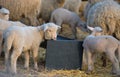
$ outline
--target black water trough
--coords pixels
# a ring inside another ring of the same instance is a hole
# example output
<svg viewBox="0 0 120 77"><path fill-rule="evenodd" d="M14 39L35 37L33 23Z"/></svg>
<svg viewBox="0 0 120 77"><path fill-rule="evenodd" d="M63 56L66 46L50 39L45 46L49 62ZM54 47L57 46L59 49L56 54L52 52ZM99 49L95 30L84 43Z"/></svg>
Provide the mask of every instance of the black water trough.
<svg viewBox="0 0 120 77"><path fill-rule="evenodd" d="M61 69L65 69L69 70L74 69L81 69L82 67L82 60L83 50L82 43L84 42L80 41L79 41L63 37L59 36L58 37L56 41L50 40L52 41L47 41L46 44L47 42L46 46L47 44L46 49L46 57L45 62L46 60L45 67L45 68L50 70L53 69L59 70Z"/></svg>

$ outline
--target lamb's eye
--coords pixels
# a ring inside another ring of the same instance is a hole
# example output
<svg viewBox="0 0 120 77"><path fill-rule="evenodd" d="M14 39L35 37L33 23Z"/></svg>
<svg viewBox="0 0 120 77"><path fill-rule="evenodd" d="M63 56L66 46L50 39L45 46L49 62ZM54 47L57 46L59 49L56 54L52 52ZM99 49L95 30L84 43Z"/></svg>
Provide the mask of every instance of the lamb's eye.
<svg viewBox="0 0 120 77"><path fill-rule="evenodd" d="M48 30L48 32L52 32L52 30Z"/></svg>

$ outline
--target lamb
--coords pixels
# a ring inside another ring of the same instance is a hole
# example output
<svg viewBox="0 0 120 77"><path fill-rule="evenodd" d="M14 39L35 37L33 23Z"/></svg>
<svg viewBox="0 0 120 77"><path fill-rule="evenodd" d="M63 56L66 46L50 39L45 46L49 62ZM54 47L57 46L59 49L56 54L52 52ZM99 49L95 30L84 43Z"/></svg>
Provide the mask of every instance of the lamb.
<svg viewBox="0 0 120 77"><path fill-rule="evenodd" d="M11 1L5 0L0 0L0 5L8 9L9 9L11 14L10 15L10 19L13 21L21 21L27 25L33 25L34 26L39 24L38 19L37 18L40 12L41 4L41 0L30 0L32 1L28 0L9 0ZM26 22L27 21L29 22Z"/></svg>
<svg viewBox="0 0 120 77"><path fill-rule="evenodd" d="M118 74L116 75L120 74L119 71L120 54L120 43L117 39L112 36L108 35L101 35L101 33L102 29L99 27L94 27L96 28L90 27L88 25L88 30L89 28L92 32L91 34L86 37L83 43L83 47L85 51L85 54L87 59L88 69L87 73L91 73L89 72L93 71L94 67L94 62L96 53L100 52L102 53L104 52L110 60L112 63L112 73L114 74ZM115 54L115 53L117 53L118 59Z"/></svg>
<svg viewBox="0 0 120 77"><path fill-rule="evenodd" d="M80 27L82 30L86 27L85 24L85 22L81 21L80 17L75 13L63 8L59 8L55 10L52 12L52 13L51 17L50 22L53 22L60 26L62 26L62 24L66 24L70 25L71 28L73 33L75 36L75 38L77 38L76 33L76 26Z"/></svg>
<svg viewBox="0 0 120 77"><path fill-rule="evenodd" d="M10 13L8 9L4 8L1 6L0 7L0 18L4 20L9 20L9 15Z"/></svg>
<svg viewBox="0 0 120 77"><path fill-rule="evenodd" d="M4 31L3 36L4 43L3 43L5 54L5 63L7 72L9 72L13 74L14 74L18 73L16 71L16 62L18 58L21 54L23 51L25 55L25 68L29 68L29 52L28 52L29 50L33 52L34 66L35 69L38 69L37 60L38 51L40 43L46 39L47 40L52 40L50 39L56 40L57 34L57 30L61 27L53 23L47 23L45 24L44 24L40 26L35 27L29 26L30 27L26 26L27 27L13 26L8 28ZM11 52L10 51L12 48L12 54L10 55ZM10 56L10 60L9 58Z"/></svg>

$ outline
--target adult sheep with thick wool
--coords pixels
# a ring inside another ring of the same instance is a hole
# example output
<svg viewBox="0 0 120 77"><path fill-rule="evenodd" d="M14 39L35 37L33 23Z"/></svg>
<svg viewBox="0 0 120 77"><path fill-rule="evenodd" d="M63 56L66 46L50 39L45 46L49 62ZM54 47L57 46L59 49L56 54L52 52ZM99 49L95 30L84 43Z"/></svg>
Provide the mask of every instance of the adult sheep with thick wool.
<svg viewBox="0 0 120 77"><path fill-rule="evenodd" d="M0 7L0 19L7 20L9 20L9 14L10 14L9 10L1 6Z"/></svg>
<svg viewBox="0 0 120 77"><path fill-rule="evenodd" d="M89 73L94 70L94 62L96 58L96 53L103 53L103 51L112 63L112 73L118 75L120 75L120 71L118 70L120 70L119 66L120 58L120 43L117 39L112 36L108 35L101 35L102 29L99 27L94 27L96 28L90 27L88 25L88 30L89 28L92 32L91 34L86 37L83 43L84 52L86 56L87 60L88 69L87 73ZM117 52L117 57L116 55Z"/></svg>
<svg viewBox="0 0 120 77"><path fill-rule="evenodd" d="M66 0L63 7L64 8L76 13L79 14L79 9L81 5L81 0Z"/></svg>
<svg viewBox="0 0 120 77"><path fill-rule="evenodd" d="M57 31L60 27L59 26L54 24L55 23L46 23L48 24L44 24L40 26L35 27L29 26L23 27L17 26L13 26L6 29L3 34L3 42L5 43L3 43L5 54L5 59L6 71L11 72L9 73L15 74L17 73L16 68L16 63L18 58L21 54L23 51L25 55L25 68L29 68L29 50L33 52L34 68L37 69L38 69L37 60L38 51L40 43L46 39L47 40L52 40L50 39L56 40L57 36ZM11 50L12 48L12 53L10 56L11 51L10 53Z"/></svg>
<svg viewBox="0 0 120 77"><path fill-rule="evenodd" d="M100 2L95 4L95 5L90 8L88 15L87 21L87 25L93 26L100 25L103 29L103 33L106 34L112 35L118 39L120 39L120 30L119 32L120 28L120 22L119 24L120 20L120 5L116 2L112 0L107 0Z"/></svg>
<svg viewBox="0 0 120 77"><path fill-rule="evenodd" d="M75 36L75 38L77 38L76 33L76 27L80 27L82 29L80 30L85 30L86 27L86 23L82 21L81 20L79 16L74 12L72 12L67 9L61 8L59 8L57 9L52 12L50 22L53 22L60 26L62 26L62 24L67 24L71 27L72 31Z"/></svg>
<svg viewBox="0 0 120 77"><path fill-rule="evenodd" d="M16 20L23 21L24 18L26 22L27 21L29 22L24 24L31 25L38 25L37 15L38 16L39 15L41 6L41 0L8 0L10 1L6 0L0 0L0 5L1 5L6 8L9 9L10 13L10 19L16 21Z"/></svg>
<svg viewBox="0 0 120 77"><path fill-rule="evenodd" d="M105 0L88 0L88 1L85 8L84 9L84 17L87 22L87 16L90 9L93 5L97 3L103 1L107 1Z"/></svg>

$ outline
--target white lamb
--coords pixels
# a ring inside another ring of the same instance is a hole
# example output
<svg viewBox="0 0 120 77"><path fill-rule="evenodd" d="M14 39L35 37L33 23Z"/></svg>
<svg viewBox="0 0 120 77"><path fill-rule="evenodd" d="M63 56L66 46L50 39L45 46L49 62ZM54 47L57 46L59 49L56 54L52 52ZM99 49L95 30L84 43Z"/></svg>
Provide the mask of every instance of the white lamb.
<svg viewBox="0 0 120 77"><path fill-rule="evenodd" d="M89 29L93 32L88 36L86 37L83 43L83 45L85 52L87 60L88 68L87 74L88 72L89 74L92 70L93 72L94 66L95 53L101 52L102 53L104 52L108 58L109 58L112 63L112 72L113 74L117 74L118 76L119 72L120 68L119 70L120 55L120 42L115 38L109 35L101 35L101 33L102 29L99 27L97 27L93 28L88 26L88 30ZM116 53L117 53L118 59L117 58L115 54Z"/></svg>
<svg viewBox="0 0 120 77"><path fill-rule="evenodd" d="M21 54L23 51L25 55L25 68L28 68L29 66L29 52L28 52L29 50L33 52L34 66L35 69L38 69L37 60L39 46L42 41L46 39L49 40L54 39L52 40L56 40L57 35L57 31L60 27L59 26L52 23L48 23L37 27L27 26L26 27L14 26L10 27L4 31L3 35L5 36L3 36L4 44L3 42L5 54L5 61L6 69L7 71L12 73L13 74L17 73L16 70L16 63L18 58ZM10 55L10 52L12 48L12 54ZM9 58L10 57L10 60Z"/></svg>

